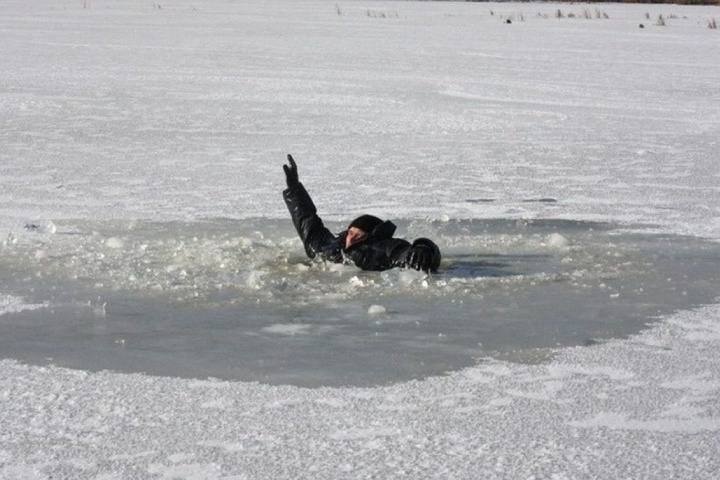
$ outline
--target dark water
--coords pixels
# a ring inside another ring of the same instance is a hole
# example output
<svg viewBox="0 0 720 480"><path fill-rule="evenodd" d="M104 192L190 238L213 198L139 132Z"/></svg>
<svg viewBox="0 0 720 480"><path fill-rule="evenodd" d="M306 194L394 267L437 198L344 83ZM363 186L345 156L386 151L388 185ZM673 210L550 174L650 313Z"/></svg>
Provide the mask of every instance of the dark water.
<svg viewBox="0 0 720 480"><path fill-rule="evenodd" d="M559 347L588 344L635 333L665 314L714 302L720 283L720 244L696 238L658 234L637 227L629 230L606 224L567 221L463 220L444 222L399 222L401 237L427 236L436 239L445 254L440 274L427 277L415 271L361 272L351 266L314 264L307 260L289 222L262 219L241 221L224 220L190 223L60 223L55 234L29 231L3 249L0 264L0 294L18 296L43 308L0 315L0 356L40 364L48 363L90 370L105 369L187 377L211 377L308 386L377 385L441 374L468 366L487 356L523 362L541 362Z"/></svg>

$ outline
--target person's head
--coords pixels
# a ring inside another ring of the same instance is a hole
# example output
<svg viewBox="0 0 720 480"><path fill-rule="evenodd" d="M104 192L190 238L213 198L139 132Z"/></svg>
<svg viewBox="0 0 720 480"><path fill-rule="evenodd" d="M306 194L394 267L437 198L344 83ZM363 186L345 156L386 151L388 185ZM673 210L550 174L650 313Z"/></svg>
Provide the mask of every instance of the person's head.
<svg viewBox="0 0 720 480"><path fill-rule="evenodd" d="M345 248L347 249L356 244L362 241L379 225L383 223L383 221L377 217L370 215L361 215L351 222L348 227L345 239Z"/></svg>

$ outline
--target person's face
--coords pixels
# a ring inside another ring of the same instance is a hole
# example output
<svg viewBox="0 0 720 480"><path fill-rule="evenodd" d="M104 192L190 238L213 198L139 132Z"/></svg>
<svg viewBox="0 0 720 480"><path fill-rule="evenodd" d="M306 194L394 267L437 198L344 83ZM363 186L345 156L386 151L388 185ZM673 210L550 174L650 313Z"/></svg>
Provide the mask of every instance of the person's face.
<svg viewBox="0 0 720 480"><path fill-rule="evenodd" d="M363 240L367 235L365 231L359 228L355 227L350 227L347 231L345 242L345 249L349 249L353 245Z"/></svg>

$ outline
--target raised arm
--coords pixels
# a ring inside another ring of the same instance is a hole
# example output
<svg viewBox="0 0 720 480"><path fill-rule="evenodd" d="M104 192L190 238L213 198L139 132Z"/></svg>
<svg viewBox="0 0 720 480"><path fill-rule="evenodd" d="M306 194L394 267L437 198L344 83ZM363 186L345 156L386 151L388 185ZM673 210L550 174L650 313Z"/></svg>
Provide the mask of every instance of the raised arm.
<svg viewBox="0 0 720 480"><path fill-rule="evenodd" d="M292 156L287 154L288 165L282 165L286 176L287 188L283 192L283 197L292 219L294 225L302 241L308 257L313 258L319 253L327 251L329 245L333 243L335 237L324 225L317 213L316 207L307 191L299 180L297 166Z"/></svg>

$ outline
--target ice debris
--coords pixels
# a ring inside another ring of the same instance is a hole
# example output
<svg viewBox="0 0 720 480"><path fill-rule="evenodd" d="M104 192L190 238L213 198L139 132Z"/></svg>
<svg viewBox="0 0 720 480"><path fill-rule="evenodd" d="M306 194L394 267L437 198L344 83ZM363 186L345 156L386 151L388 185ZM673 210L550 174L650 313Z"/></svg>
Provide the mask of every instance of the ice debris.
<svg viewBox="0 0 720 480"><path fill-rule="evenodd" d="M569 243L566 237L560 234L556 233L551 233L548 237L546 242L548 246L560 249L564 249L568 247Z"/></svg>
<svg viewBox="0 0 720 480"><path fill-rule="evenodd" d="M368 309L368 314L372 316L385 314L386 313L386 309L385 307L381 305L373 304Z"/></svg>
<svg viewBox="0 0 720 480"><path fill-rule="evenodd" d="M110 237L105 241L105 245L109 248L116 249L121 249L125 246L123 240L117 237Z"/></svg>

